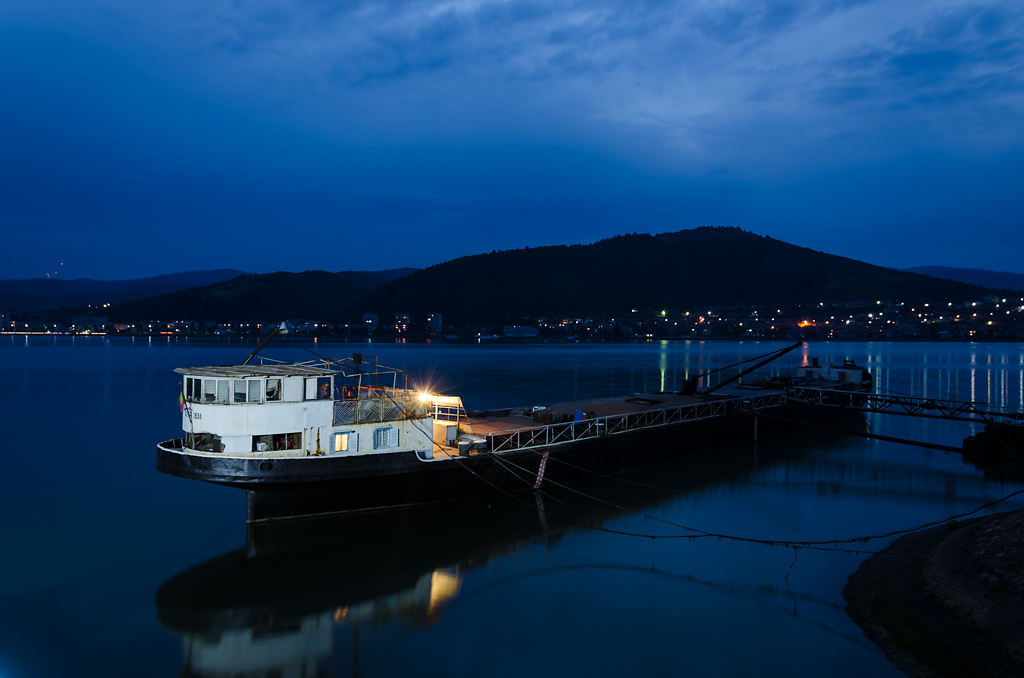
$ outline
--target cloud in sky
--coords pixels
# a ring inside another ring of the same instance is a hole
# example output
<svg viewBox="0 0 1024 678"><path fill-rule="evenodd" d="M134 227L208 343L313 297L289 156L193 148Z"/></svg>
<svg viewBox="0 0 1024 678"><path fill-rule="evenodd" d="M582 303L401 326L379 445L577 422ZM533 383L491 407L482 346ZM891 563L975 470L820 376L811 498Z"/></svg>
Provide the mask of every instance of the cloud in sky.
<svg viewBox="0 0 1024 678"><path fill-rule="evenodd" d="M394 232L393 263L417 265L490 248L588 240L626 231L660 231L707 223L730 223L807 245L890 265L941 263L1021 269L993 245L1022 226L1018 189L1024 138L1024 10L1007 3L916 1L698 2L190 2L18 3L0 9L0 85L13 96L2 108L0 227L39 233L39 242L3 266L45 267L48 242L88 230L123 260L130 259L116 241L134 237L179 257L190 251L166 233L201 228L207 248L231 260L170 261L164 270L225 264L242 268L369 268L294 242L277 249L274 258L226 249L244 233L270 239L289 227L318 240L338 237L353 243L370 232Z"/></svg>

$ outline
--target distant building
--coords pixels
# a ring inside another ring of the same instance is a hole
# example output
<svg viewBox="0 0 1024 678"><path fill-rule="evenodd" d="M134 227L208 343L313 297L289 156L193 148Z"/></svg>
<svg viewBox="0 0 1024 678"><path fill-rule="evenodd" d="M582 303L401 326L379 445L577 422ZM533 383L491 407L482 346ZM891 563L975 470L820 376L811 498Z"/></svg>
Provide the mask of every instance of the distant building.
<svg viewBox="0 0 1024 678"><path fill-rule="evenodd" d="M9 330L13 324L10 312L6 310L0 309L0 331Z"/></svg>
<svg viewBox="0 0 1024 678"><path fill-rule="evenodd" d="M399 312L394 314L394 329L397 334L404 334L408 332L410 321L410 317L408 313Z"/></svg>
<svg viewBox="0 0 1024 678"><path fill-rule="evenodd" d="M363 325L367 330L371 334L377 327L379 323L378 314L371 312L367 312L362 315Z"/></svg>
<svg viewBox="0 0 1024 678"><path fill-rule="evenodd" d="M516 325L514 326L505 326L503 329L503 334L505 337L520 338L531 338L539 336L539 330L537 327Z"/></svg>
<svg viewBox="0 0 1024 678"><path fill-rule="evenodd" d="M441 334L443 331L443 319L441 313L431 313L427 315L426 322L427 332L433 334Z"/></svg>
<svg viewBox="0 0 1024 678"><path fill-rule="evenodd" d="M91 331L99 332L107 330L108 318L105 316L82 316L72 316L71 322L74 330L78 332Z"/></svg>

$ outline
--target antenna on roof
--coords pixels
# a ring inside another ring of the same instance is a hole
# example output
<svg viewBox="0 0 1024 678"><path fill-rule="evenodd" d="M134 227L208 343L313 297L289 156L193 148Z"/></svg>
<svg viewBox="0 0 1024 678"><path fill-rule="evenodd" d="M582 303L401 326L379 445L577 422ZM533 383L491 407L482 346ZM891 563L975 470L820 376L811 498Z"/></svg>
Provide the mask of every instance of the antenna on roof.
<svg viewBox="0 0 1024 678"><path fill-rule="evenodd" d="M288 330L286 322L282 321L279 325L272 330L249 355L241 364L243 366L248 364L250 360L254 358L277 334L287 334Z"/></svg>

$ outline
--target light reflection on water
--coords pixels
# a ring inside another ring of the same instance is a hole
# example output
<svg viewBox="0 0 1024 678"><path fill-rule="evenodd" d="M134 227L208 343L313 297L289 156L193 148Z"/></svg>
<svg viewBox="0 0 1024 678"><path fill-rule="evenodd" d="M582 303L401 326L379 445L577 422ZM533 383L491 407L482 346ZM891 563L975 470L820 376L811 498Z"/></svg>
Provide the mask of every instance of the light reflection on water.
<svg viewBox="0 0 1024 678"><path fill-rule="evenodd" d="M797 540L874 534L951 515L1021 488L1020 483L985 476L957 454L814 432L690 452L676 461L628 474L631 483L597 478L581 486L590 494L627 507L624 512L556 491L543 504L501 508L497 501L425 508L348 522L312 534L264 540L262 555L216 572L176 597L193 624L167 624L167 605L155 598L161 586L245 545L239 492L162 476L153 471L153 442L172 436L180 422L174 366L238 362L252 347L164 342L160 340L0 338L0 403L11 425L0 507L10 521L0 569L0 666L12 675L171 673L185 666L207 673L218 652L247 647L239 672L304 667L308 675L474 674L569 673L782 673L897 674L844 613L841 586L866 555L789 549L723 540L640 539L582 527L595 524L621 532L679 535L659 519L734 535ZM462 346L316 344L320 354L378 353L381 362L406 367L417 380L463 396L470 410L680 386L689 376L785 345L754 342L660 342L640 345ZM868 367L880 390L942 398L978 397L998 407L1024 411L1024 351L1019 344L821 343L787 355L764 373L786 371L814 357L837 364L848 358ZM876 432L955 445L977 425L871 414L865 425ZM256 582L225 602L216 595L256 572ZM299 361L313 356L287 344L269 354ZM235 626L202 629L214 612L225 613ZM260 596L279 594L268 606Z"/></svg>

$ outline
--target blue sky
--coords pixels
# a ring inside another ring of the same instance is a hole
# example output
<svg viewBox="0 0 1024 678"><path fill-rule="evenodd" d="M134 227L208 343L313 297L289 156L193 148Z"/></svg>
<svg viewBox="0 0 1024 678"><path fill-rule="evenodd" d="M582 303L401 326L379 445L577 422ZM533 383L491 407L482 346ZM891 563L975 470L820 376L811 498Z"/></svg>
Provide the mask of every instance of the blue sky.
<svg viewBox="0 0 1024 678"><path fill-rule="evenodd" d="M699 0L692 2L241 2L214 0L162 2L4 0L0 13L0 277L36 277L64 262L65 277L118 278L226 266L250 271L375 269L421 265L493 249L591 241L626 232L664 232L708 224L731 225L825 251L894 267L935 264L1024 272L1020 251L1024 209L1024 6L1019 3L839 0L800 3Z"/></svg>

